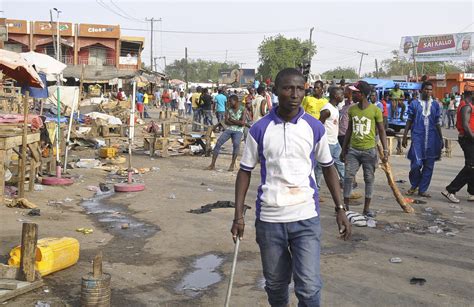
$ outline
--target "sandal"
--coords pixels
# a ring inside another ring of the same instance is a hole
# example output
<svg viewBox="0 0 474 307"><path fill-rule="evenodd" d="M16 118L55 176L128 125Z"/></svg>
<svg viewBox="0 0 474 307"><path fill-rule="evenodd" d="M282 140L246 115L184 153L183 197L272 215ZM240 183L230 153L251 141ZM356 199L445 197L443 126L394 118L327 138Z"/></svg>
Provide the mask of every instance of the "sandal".
<svg viewBox="0 0 474 307"><path fill-rule="evenodd" d="M431 195L429 193L425 192L420 192L419 191L418 196L427 198L431 198Z"/></svg>
<svg viewBox="0 0 474 307"><path fill-rule="evenodd" d="M418 188L410 188L406 193L406 195L412 195L416 193L417 189Z"/></svg>
<svg viewBox="0 0 474 307"><path fill-rule="evenodd" d="M366 211L368 212L363 212L364 216L367 218L374 218L376 217L376 213L374 211L370 210Z"/></svg>
<svg viewBox="0 0 474 307"><path fill-rule="evenodd" d="M352 224L359 227L365 227L367 226L367 222L366 218L362 215L356 212L352 211L347 211L346 214L347 217L351 224Z"/></svg>

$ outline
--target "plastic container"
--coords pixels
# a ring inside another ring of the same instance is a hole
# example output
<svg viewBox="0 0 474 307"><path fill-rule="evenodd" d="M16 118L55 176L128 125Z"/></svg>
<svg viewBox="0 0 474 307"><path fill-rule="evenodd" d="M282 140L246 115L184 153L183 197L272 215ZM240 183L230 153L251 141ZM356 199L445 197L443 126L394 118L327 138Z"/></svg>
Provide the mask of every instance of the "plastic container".
<svg viewBox="0 0 474 307"><path fill-rule="evenodd" d="M78 239L67 237L63 237L61 238L45 238L38 240L37 244L35 269L43 276L45 276L52 273L66 268L76 264L79 258L79 253L80 247ZM16 246L10 253L10 257L8 264L19 268L20 264L21 246Z"/></svg>
<svg viewBox="0 0 474 307"><path fill-rule="evenodd" d="M117 154L117 148L111 147L103 147L99 149L99 156L102 158L114 158Z"/></svg>

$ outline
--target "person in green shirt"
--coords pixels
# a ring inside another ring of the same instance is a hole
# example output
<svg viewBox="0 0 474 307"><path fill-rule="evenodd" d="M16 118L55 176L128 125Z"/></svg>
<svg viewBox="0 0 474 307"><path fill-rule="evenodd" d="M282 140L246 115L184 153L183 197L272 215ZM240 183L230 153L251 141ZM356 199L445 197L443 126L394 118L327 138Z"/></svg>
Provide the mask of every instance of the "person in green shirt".
<svg viewBox="0 0 474 307"><path fill-rule="evenodd" d="M371 91L370 85L364 81L359 81L354 85L349 87L352 91L352 98L355 104L349 108L348 112L349 118L349 124L346 133L341 154L341 161L345 162L344 191L344 204L349 211L349 202L353 181L361 165L363 169L365 186L365 200L363 214L368 217L374 217L375 213L370 210L371 199L373 193L374 175L378 160L376 130L380 138L383 148L383 153L382 162L388 162L388 155L386 135L383 123L383 116L381 110L376 106L368 101L368 97Z"/></svg>
<svg viewBox="0 0 474 307"><path fill-rule="evenodd" d="M448 111L451 99L450 98L449 93L446 93L445 96L442 101L442 108L441 123L441 127L447 126L449 125L448 118Z"/></svg>
<svg viewBox="0 0 474 307"><path fill-rule="evenodd" d="M405 112L406 107L404 103L404 100L405 96L404 91L399 88L399 84L395 84L393 89L390 92L391 102L392 100L391 109L391 119L394 120L399 115L400 120L403 121L403 117ZM401 110L399 114L398 113L398 109L400 106Z"/></svg>

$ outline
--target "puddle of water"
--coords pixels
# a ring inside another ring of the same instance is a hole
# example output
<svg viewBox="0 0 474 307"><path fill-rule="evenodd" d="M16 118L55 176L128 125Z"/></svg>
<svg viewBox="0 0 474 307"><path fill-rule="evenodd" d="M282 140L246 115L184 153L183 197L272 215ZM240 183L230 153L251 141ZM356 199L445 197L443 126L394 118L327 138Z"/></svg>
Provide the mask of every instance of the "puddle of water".
<svg viewBox="0 0 474 307"><path fill-rule="evenodd" d="M94 216L98 222L103 224L105 228L117 235L124 237L128 237L137 238L137 237L148 238L154 235L159 229L156 225L145 223L132 216L128 209L123 205L107 202L108 198L115 194L112 192L104 192L106 193L98 192L94 198L86 199L80 205L85 209L87 214ZM121 227L126 224L128 227L126 230Z"/></svg>
<svg viewBox="0 0 474 307"><path fill-rule="evenodd" d="M195 297L200 295L201 291L206 290L210 286L222 280L222 276L215 270L222 265L224 259L222 257L215 255L211 254L198 258L193 264L193 271L185 275L180 283L175 287L176 291L184 294L191 297Z"/></svg>

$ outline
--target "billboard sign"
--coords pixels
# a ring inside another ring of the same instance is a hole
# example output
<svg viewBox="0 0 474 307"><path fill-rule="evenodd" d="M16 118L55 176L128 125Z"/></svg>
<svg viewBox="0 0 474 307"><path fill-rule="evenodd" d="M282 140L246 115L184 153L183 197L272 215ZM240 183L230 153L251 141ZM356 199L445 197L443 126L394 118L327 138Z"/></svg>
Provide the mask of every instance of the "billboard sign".
<svg viewBox="0 0 474 307"><path fill-rule="evenodd" d="M416 61L421 62L452 61L463 61L468 59L471 57L473 50L472 46L473 42L474 34L473 32L468 32L464 33L460 33L436 35L414 36L408 36L402 37L399 52L399 59L412 60L414 55Z"/></svg>

